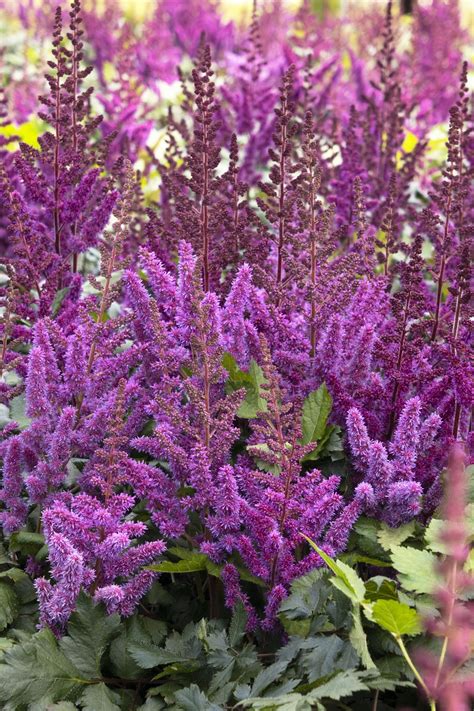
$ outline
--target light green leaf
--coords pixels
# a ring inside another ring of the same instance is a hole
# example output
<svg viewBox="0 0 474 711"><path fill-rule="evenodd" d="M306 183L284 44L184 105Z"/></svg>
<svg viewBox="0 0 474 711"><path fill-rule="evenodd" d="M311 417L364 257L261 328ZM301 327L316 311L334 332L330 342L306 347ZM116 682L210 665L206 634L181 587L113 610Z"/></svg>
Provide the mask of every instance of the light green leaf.
<svg viewBox="0 0 474 711"><path fill-rule="evenodd" d="M436 570L437 559L435 555L425 550L420 550L410 547L393 546L391 553L391 557L393 566L399 573L398 579L403 587L407 590L413 591L422 594L432 594L440 584L440 577Z"/></svg>
<svg viewBox="0 0 474 711"><path fill-rule="evenodd" d="M81 593L75 611L71 617L68 626L68 636L63 637L60 643L61 649L70 660L82 673L91 678L97 678L101 676L101 659L107 647L113 638L118 634L120 627L120 618L117 614L107 615L102 605L95 605L87 595Z"/></svg>
<svg viewBox="0 0 474 711"><path fill-rule="evenodd" d="M206 556L197 554L196 555L195 559L181 560L177 562L168 561L164 561L158 564L154 564L146 567L145 569L163 573L183 574L207 570L207 563Z"/></svg>
<svg viewBox="0 0 474 711"><path fill-rule="evenodd" d="M0 583L0 630L4 629L14 621L19 611L19 603L18 598L13 587L6 583Z"/></svg>
<svg viewBox="0 0 474 711"><path fill-rule="evenodd" d="M10 414L9 412L10 419L18 423L19 428L22 430L27 428L31 424L31 419L25 415L26 405L25 394L23 393L11 399L9 404L10 406Z"/></svg>
<svg viewBox="0 0 474 711"><path fill-rule="evenodd" d="M420 618L416 611L407 605L394 600L378 600L372 605L371 617L377 624L397 637L404 635L416 635L421 631Z"/></svg>
<svg viewBox="0 0 474 711"><path fill-rule="evenodd" d="M234 358L228 353L224 353L222 360L222 365L229 373L229 378L226 384L226 392L232 392L239 389L245 388L246 392L246 396L237 413L238 416L245 419L253 419L261 412L266 412L267 408L267 404L262 391L261 386L265 381L262 370L254 360L251 361L248 372L239 369Z"/></svg>
<svg viewBox="0 0 474 711"><path fill-rule="evenodd" d="M354 602L359 603L363 601L365 596L365 588L364 583L354 570L340 561L335 561L329 556L310 539L306 535L302 534L307 541L326 563L336 576L336 579L331 579L331 583L346 595Z"/></svg>
<svg viewBox="0 0 474 711"><path fill-rule="evenodd" d="M109 689L104 683L99 683L87 687L81 696L80 702L84 711L120 711L120 697Z"/></svg>
<svg viewBox="0 0 474 711"><path fill-rule="evenodd" d="M305 400L303 405L302 420L302 443L306 444L319 441L324 435L326 428L327 420L332 408L332 398L327 389L325 382L315 391L311 392Z"/></svg>
<svg viewBox="0 0 474 711"><path fill-rule="evenodd" d="M390 551L395 547L399 546L412 535L413 535L415 527L415 522L412 521L397 528L392 528L383 523L377 533L377 538L380 544L385 550Z"/></svg>
<svg viewBox="0 0 474 711"><path fill-rule="evenodd" d="M433 518L428 526L425 530L425 539L427 548L433 552L440 553L444 555L448 553L449 548L443 540L443 531L446 525L444 520ZM465 510L465 522L466 534L471 542L474 537L474 504L469 504Z"/></svg>

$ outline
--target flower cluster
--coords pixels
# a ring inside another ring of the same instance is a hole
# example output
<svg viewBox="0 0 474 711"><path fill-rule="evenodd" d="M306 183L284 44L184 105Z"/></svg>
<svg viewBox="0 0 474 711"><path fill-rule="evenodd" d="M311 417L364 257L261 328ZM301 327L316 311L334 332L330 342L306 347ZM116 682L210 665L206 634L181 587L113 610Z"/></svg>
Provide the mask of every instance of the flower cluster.
<svg viewBox="0 0 474 711"><path fill-rule="evenodd" d="M68 9L18 2L26 38L35 23L40 55L52 38L45 92L33 107L21 98L34 79L11 72L12 81L0 95L0 246L2 250L0 372L2 485L0 520L5 537L22 529L45 536L49 565L41 562L36 584L42 624L61 634L82 589L112 612L130 615L157 575L149 565L176 549L206 558L212 570L205 584L212 605L244 603L251 625L270 629L293 580L322 562L306 545L302 532L332 556L343 552L356 520L364 513L395 527L414 519L428 520L440 502L446 454L454 439L472 445L473 384L471 271L474 210L474 118L469 100L468 64L460 65L463 36L453 4L439 0L416 10L413 41L408 54L398 40L398 20L389 0L384 17L365 17L370 47L355 39L346 52L344 21L333 17L317 21L306 2L293 17L278 2L254 5L249 27L223 22L214 2L158 2L140 25L124 22L116 2L104 2L103 14L74 0ZM430 154L430 131L438 121L448 121L445 165ZM427 44L433 24L440 55L449 46L446 64L432 63ZM458 98L451 91L460 72Z"/></svg>

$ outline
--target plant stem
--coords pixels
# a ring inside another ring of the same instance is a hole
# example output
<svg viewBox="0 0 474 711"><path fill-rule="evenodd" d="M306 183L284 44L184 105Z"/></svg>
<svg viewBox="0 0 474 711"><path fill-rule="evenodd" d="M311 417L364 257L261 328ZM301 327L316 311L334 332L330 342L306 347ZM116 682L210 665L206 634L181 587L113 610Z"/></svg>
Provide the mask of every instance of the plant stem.
<svg viewBox="0 0 474 711"><path fill-rule="evenodd" d="M407 663L414 675L417 680L427 696L430 704L430 708L432 711L436 711L435 701L431 699L430 694L426 685L424 681L416 667L413 662L406 648L402 638L398 635L393 635L398 644L403 655Z"/></svg>

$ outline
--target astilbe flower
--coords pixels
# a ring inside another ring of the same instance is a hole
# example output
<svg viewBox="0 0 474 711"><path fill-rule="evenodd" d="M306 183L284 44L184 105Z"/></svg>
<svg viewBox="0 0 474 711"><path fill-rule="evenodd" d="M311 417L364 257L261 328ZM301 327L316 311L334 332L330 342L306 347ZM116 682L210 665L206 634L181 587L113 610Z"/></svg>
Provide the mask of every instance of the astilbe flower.
<svg viewBox="0 0 474 711"><path fill-rule="evenodd" d="M439 617L427 620L428 632L442 640L439 656L431 652L420 650L418 654L418 662L431 699L439 702L441 707L447 711L467 711L471 706L470 702L474 697L474 686L473 679L468 667L474 641L473 602L464 600L466 593L472 588L474 581L471 573L465 571L469 550L466 522L467 476L465 468L466 457L463 443L458 441L451 448L446 475L446 488L442 510L444 521L439 543L443 547L444 553L439 565L442 582L435 595L440 611Z"/></svg>
<svg viewBox="0 0 474 711"><path fill-rule="evenodd" d="M51 481L57 490L50 498L42 514L42 520L51 566L51 581L41 577L35 581L40 603L40 623L51 627L60 634L74 607L81 588L88 591L96 601L103 601L109 613L117 611L126 616L132 614L138 602L152 584L156 574L141 568L157 558L165 548L164 541L156 540L137 544L135 540L147 532L147 525L132 520L131 511L136 502L136 497L120 490L125 486L134 489L137 496L144 496L149 480L145 479L138 463L128 457L126 449L129 438L124 418L125 406L129 406L133 394L123 379L119 384L115 398L109 407L106 435L91 457L80 477L81 491L75 495L68 492L58 493L60 481ZM74 423L75 409L66 408L57 427L63 429L53 435L48 465L52 469L63 466L72 432L65 424L64 420Z"/></svg>
<svg viewBox="0 0 474 711"><path fill-rule="evenodd" d="M151 397L146 409L155 421L153 436L143 436L133 441L133 446L159 459L165 459L170 466L171 482L165 490L172 491L184 486L191 487L194 493L176 502L172 510L181 508L181 515L176 517L173 527L176 536L179 529L184 530L188 512L194 510L204 515L212 502L220 469L228 462L230 449L240 433L232 423L241 400L241 393L226 395L223 388L226 372L221 365L222 355L219 308L215 294L202 292L199 263L193 255L189 245L182 244L180 250L179 277L173 322L167 323L166 312L162 315L159 300L163 298L158 291L154 300L131 274L128 282L135 314L137 335L146 346L142 376L151 384ZM171 525L170 513L164 509L152 512L153 521L166 533Z"/></svg>
<svg viewBox="0 0 474 711"><path fill-rule="evenodd" d="M293 226L296 196L291 186L292 168L291 161L293 138L297 127L293 119L294 107L292 94L295 68L292 64L283 76L280 87L280 104L275 110L276 120L272 139L274 148L270 148L268 153L271 163L268 183L260 182L259 187L267 198L257 198L257 204L272 227L268 237L273 246L271 256L275 263L273 279L266 276L262 267L259 269L262 280L276 304L280 305L284 295L285 281L290 275L285 272L287 255L291 250L291 241L294 234Z"/></svg>
<svg viewBox="0 0 474 711"><path fill-rule="evenodd" d="M436 474L425 467L420 466L421 456L426 457L441 424L441 418L434 412L423 423L421 419L421 404L419 398L413 398L406 402L399 419L391 441L387 445L380 441L371 439L362 415L356 407L349 409L347 417L347 433L355 469L361 473L364 481L373 487L374 497L369 512L395 527L416 517L423 509L423 497L436 482ZM431 514L433 510L427 510L427 515Z"/></svg>
<svg viewBox="0 0 474 711"><path fill-rule="evenodd" d="M25 231L40 232L50 263L37 263L41 275L50 285L49 304L57 287L61 286L69 270L76 271L78 254L94 244L108 221L114 202L110 184L95 165L99 160L98 148L90 138L102 119L90 117L90 99L92 88L82 90L82 83L92 70L91 66L83 68L83 35L80 2L75 0L71 6L67 43L64 37L61 10L56 11L53 35L53 59L48 63L52 71L45 75L50 93L39 98L45 110L39 111L39 117L51 126L53 132L47 131L39 138L40 150L21 142L15 165L23 182L24 217L19 216L18 198L13 195L11 207L15 221L20 221Z"/></svg>
<svg viewBox="0 0 474 711"><path fill-rule="evenodd" d="M217 561L223 553L235 550L252 574L262 578L268 586L263 628L274 627L279 605L287 593L291 581L317 564L316 557L311 554L301 557L302 547L301 531L314 538L333 556L344 549L351 526L373 497L372 487L364 483L357 488L353 499L348 505L337 491L340 483L339 477L331 476L325 479L317 469L301 474L301 460L315 447L314 442L302 446L299 414L290 403L284 404L286 394L280 390L278 375L272 363L267 345L262 341L264 385L262 386L266 407L253 426L247 452L260 463L259 469L252 468L251 461L247 456L233 468L238 486L237 491L231 477L231 469L226 473L227 483L221 492L221 510L227 497L229 514L233 510L233 518L223 531L212 531L221 535L216 542L206 545L205 550ZM227 593L229 600L243 599L228 565L230 589Z"/></svg>
<svg viewBox="0 0 474 711"><path fill-rule="evenodd" d="M219 104L216 93L209 45L204 43L200 47L192 77L194 89L193 124L192 138L185 130L184 135L187 145L187 151L184 158L184 170L180 169L172 157L176 170L166 170L165 188L171 192L174 214L166 229L168 239L173 244L180 240L190 241L201 260L204 291L219 290L224 271L228 268L233 271L242 251L247 246L249 214L245 207L246 186L239 178L238 147L235 135L231 138L229 167L221 177L217 172L221 159L221 150L218 140L219 122L216 117ZM171 115L172 127L177 127Z"/></svg>
<svg viewBox="0 0 474 711"><path fill-rule="evenodd" d="M124 493L109 496L105 505L99 499L80 492L75 496L67 493L43 512L43 524L51 565L51 577L56 583L41 577L35 581L40 607L40 624L52 627L57 633L61 633L76 604L81 589L90 592L96 602L104 602L109 613L118 612L126 616L132 614L138 602L151 586L155 575L152 571L142 570L143 566L153 561L164 549L164 543L160 541L135 544L135 539L140 537L146 530L145 524L123 519L134 505L134 498Z"/></svg>

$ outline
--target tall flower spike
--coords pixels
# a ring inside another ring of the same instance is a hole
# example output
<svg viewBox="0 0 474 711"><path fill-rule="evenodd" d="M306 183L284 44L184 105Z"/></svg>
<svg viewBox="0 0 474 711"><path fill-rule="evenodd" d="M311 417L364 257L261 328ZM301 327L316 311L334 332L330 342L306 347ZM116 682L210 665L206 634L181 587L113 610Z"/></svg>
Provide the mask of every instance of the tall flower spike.
<svg viewBox="0 0 474 711"><path fill-rule="evenodd" d="M295 68L292 64L283 75L280 88L280 102L278 107L274 110L276 117L273 139L274 148L269 149L268 153L270 158L271 164L269 175L269 183L260 183L259 187L267 196L266 200L257 197L258 205L273 228L271 239L275 246L275 254L276 268L274 282L275 304L280 305L282 301L285 273L285 260L289 246L292 224L296 202L296 196L291 186L292 168L290 164L292 149L293 137L297 129L296 123L292 121L294 110L294 105L292 96L295 72Z"/></svg>

